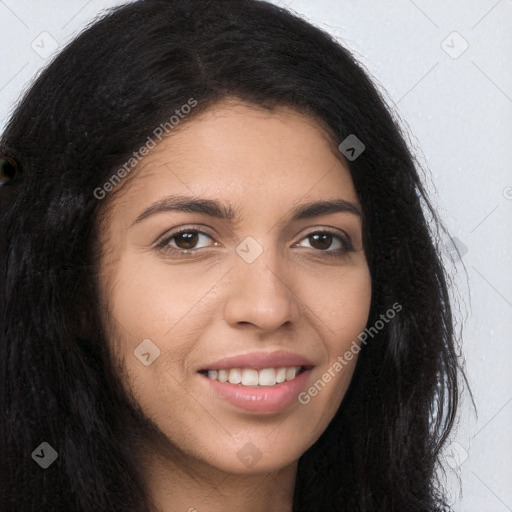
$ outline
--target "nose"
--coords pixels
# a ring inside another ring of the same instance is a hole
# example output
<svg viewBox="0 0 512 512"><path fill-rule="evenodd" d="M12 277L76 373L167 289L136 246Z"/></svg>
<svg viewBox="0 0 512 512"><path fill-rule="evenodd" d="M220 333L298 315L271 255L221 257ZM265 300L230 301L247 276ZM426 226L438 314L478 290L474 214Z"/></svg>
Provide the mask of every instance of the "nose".
<svg viewBox="0 0 512 512"><path fill-rule="evenodd" d="M300 316L301 304L302 302L294 289L293 277L290 269L277 261L274 251L266 249L254 262L248 263L241 258L238 258L234 269L228 274L229 284L228 299L225 306L224 318L232 326L249 323L266 332L275 331L287 323L296 324Z"/></svg>

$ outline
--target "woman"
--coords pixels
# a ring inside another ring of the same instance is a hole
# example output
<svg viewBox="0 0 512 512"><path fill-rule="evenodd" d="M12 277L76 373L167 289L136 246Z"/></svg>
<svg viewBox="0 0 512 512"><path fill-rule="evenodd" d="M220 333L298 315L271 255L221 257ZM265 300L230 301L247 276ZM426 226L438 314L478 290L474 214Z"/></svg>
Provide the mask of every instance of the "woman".
<svg viewBox="0 0 512 512"><path fill-rule="evenodd" d="M145 0L114 9L65 48L35 82L13 114L2 137L3 185L0 189L4 263L1 348L3 482L2 510L115 511L435 511L447 505L435 477L439 452L452 426L457 404L458 364L445 274L434 244L436 217L423 188L407 145L376 89L349 52L322 31L286 11L261 1Z"/></svg>

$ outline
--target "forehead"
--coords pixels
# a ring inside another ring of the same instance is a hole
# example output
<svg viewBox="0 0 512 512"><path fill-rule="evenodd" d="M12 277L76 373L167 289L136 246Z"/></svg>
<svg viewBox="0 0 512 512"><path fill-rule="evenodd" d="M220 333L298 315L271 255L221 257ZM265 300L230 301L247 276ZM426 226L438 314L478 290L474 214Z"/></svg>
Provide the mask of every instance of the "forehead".
<svg viewBox="0 0 512 512"><path fill-rule="evenodd" d="M185 194L205 197L212 196L229 198L239 212L244 204L248 207L267 202L281 202L285 199L292 203L305 196L310 197L344 195L345 199L357 202L347 164L323 123L310 116L282 106L269 110L231 100L225 100L215 105L191 120L187 120L145 156L124 189L121 203L132 207L160 199L166 194Z"/></svg>
<svg viewBox="0 0 512 512"><path fill-rule="evenodd" d="M227 159L230 154L243 154L245 160L251 160L251 154L256 156L252 159L273 159L280 158L294 160L306 157L308 159L317 157L319 152L331 152L334 157L346 162L334 142L334 136L329 126L322 120L282 105L271 110L251 104L243 103L235 99L224 99L211 107L190 122L184 122L176 133L171 135L158 149L165 153L167 141L173 146L172 151L176 156L193 158L199 147L202 154L209 152L219 158L225 155ZM151 154L147 160L151 162ZM270 154L267 149L273 150ZM158 159L156 151L154 155Z"/></svg>

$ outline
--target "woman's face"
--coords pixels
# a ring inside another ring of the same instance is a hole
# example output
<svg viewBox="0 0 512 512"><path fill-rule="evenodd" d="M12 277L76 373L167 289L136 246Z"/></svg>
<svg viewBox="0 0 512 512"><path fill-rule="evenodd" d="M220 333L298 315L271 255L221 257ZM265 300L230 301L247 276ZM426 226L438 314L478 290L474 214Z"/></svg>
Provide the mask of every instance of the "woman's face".
<svg viewBox="0 0 512 512"><path fill-rule="evenodd" d="M187 464L211 467L236 475L269 472L292 465L322 434L338 409L349 384L357 360L357 336L366 327L371 295L370 275L363 249L360 207L347 166L319 126L309 118L283 107L271 112L226 99L181 127L151 150L114 203L102 239L104 253L100 266L100 284L106 325L113 351L123 367L120 377L147 418L160 430L168 447L177 450ZM319 203L331 201L329 209ZM352 359L343 355L352 350Z"/></svg>

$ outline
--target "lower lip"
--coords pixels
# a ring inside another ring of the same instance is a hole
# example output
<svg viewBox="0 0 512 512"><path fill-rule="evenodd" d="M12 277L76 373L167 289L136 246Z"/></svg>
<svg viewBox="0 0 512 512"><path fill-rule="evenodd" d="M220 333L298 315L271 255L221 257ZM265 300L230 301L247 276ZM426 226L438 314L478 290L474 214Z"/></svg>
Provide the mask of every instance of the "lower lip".
<svg viewBox="0 0 512 512"><path fill-rule="evenodd" d="M287 407L296 402L299 394L305 388L311 369L304 371L292 380L271 386L246 386L228 383L222 383L216 380L210 379L206 375L200 374L203 378L207 379L211 388L216 393L233 405L241 409L252 412L265 413L277 412Z"/></svg>

